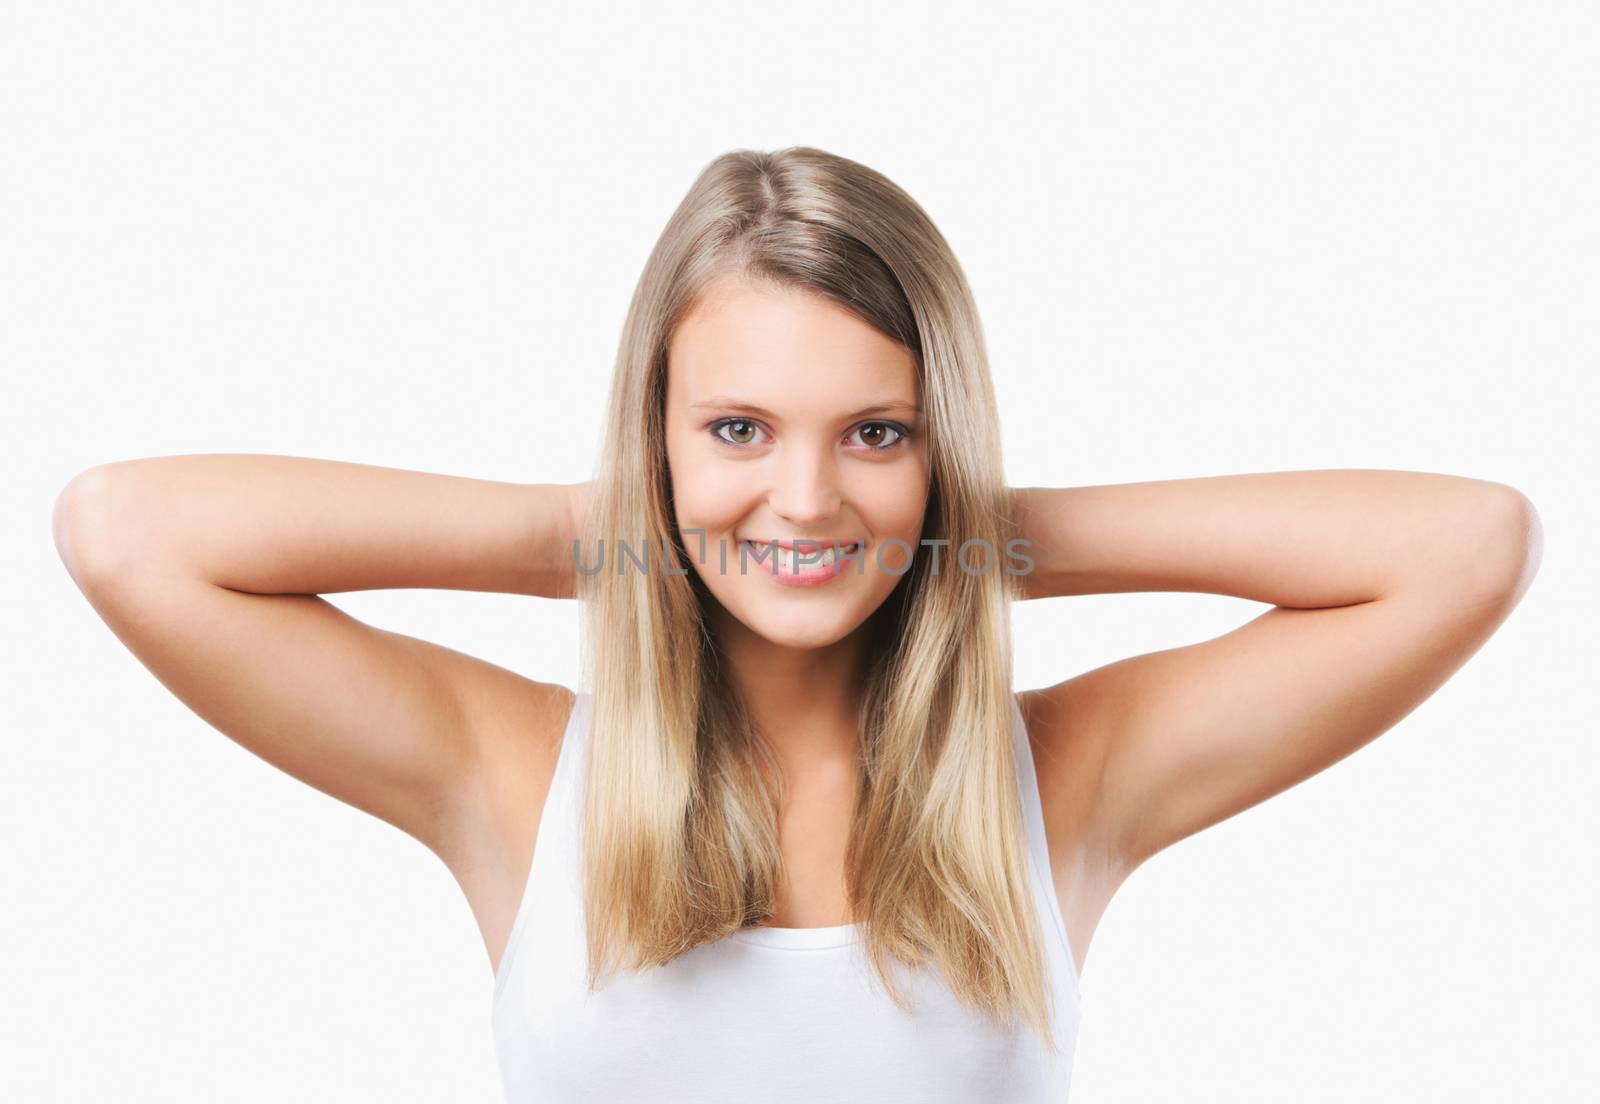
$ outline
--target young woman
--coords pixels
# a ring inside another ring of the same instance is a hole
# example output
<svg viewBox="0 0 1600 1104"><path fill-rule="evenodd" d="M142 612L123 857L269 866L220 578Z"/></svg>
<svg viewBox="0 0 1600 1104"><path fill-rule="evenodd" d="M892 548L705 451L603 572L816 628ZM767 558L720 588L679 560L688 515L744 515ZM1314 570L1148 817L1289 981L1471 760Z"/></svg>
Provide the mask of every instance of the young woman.
<svg viewBox="0 0 1600 1104"><path fill-rule="evenodd" d="M693 184L648 260L625 324L593 482L520 485L280 456L175 456L106 464L79 475L59 498L54 533L66 565L100 614L147 667L204 719L273 765L406 831L441 856L470 900L493 967L495 1039L509 1100L1065 1100L1078 1028L1078 977L1098 919L1128 874L1165 847L1314 775L1391 727L1437 689L1501 624L1539 562L1538 517L1525 497L1502 483L1373 469L1291 472L1095 487L1009 488L978 314L955 257L918 204L877 172L809 146L718 157ZM1016 599L1132 591L1201 591L1245 597L1276 607L1223 637L1116 663L1013 695L1008 603ZM317 594L392 587L443 587L581 599L585 617L579 692L355 621Z"/></svg>

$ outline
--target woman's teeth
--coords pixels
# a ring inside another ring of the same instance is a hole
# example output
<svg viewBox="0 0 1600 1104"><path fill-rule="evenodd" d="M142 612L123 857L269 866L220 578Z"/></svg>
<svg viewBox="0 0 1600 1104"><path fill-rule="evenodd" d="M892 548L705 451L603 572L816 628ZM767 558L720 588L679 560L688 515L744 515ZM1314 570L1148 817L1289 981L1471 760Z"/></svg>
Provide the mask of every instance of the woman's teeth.
<svg viewBox="0 0 1600 1104"><path fill-rule="evenodd" d="M760 554L766 563L772 563L789 572L813 570L832 565L842 557L855 551L860 545L828 546L820 551L805 552L777 547L775 560L773 556L772 546L756 546L747 541L746 546L750 548L752 555Z"/></svg>

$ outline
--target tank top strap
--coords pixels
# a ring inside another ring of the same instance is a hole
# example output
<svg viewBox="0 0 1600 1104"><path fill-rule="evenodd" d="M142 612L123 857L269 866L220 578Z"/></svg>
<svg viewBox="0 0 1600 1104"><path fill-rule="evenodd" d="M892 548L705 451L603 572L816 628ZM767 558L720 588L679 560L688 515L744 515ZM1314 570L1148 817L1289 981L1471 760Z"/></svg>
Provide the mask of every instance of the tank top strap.
<svg viewBox="0 0 1600 1104"><path fill-rule="evenodd" d="M541 820L540 833L546 831L546 821L554 843L548 850L550 874L559 877L570 887L578 887L578 847L582 824L582 790L590 735L593 700L589 693L575 691L575 698L564 731L546 802L546 814Z"/></svg>
<svg viewBox="0 0 1600 1104"><path fill-rule="evenodd" d="M577 692L561 738L555 769L538 818L535 846L513 923L495 976L494 999L497 1005L517 962L532 913L539 913L540 922L553 922L555 903L581 900L581 872L576 844L581 832L581 800L580 787L592 705L591 695Z"/></svg>
<svg viewBox="0 0 1600 1104"><path fill-rule="evenodd" d="M1058 943L1075 991L1078 983L1076 960L1071 947L1055 884L1045 828L1042 802L1031 745L1018 695L1011 694L1011 710L1017 777L1029 854L1037 884L1041 915L1055 934L1046 933L1046 938L1052 938Z"/></svg>
<svg viewBox="0 0 1600 1104"><path fill-rule="evenodd" d="M563 735L551 788L554 793L558 788L564 797L568 797L582 779L582 768L589 733L593 702L592 695L586 692L577 691Z"/></svg>

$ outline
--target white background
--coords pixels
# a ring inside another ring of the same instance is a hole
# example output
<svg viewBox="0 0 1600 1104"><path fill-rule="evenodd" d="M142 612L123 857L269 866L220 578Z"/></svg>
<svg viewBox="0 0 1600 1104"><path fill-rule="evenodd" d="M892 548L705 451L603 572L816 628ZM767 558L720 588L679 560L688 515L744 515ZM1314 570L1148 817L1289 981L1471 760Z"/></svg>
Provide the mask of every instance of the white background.
<svg viewBox="0 0 1600 1104"><path fill-rule="evenodd" d="M649 248L696 173L728 148L814 144L883 170L924 204L956 249L982 308L1014 485L1080 485L1301 468L1371 467L1447 472L1510 483L1538 505L1548 541L1538 581L1505 626L1442 690L1376 742L1313 779L1167 851L1136 872L1105 913L1087 959L1073 1101L1583 1100L1596 1077L1595 766L1594 417L1600 236L1600 13L1589 3L628 4L51 3L0 7L0 355L5 375L4 771L0 773L0 1097L10 1100L497 1101L488 960L468 906L445 866L410 837L267 766L203 722L155 680L99 620L58 561L49 526L55 494L85 466L139 455L280 452L528 483L588 479L623 312ZM1120 657L1215 637L1266 608L1224 596L1144 593L1018 605L1019 688L1044 685ZM573 603L464 592L390 591L335 596L355 616L571 686L578 624Z"/></svg>

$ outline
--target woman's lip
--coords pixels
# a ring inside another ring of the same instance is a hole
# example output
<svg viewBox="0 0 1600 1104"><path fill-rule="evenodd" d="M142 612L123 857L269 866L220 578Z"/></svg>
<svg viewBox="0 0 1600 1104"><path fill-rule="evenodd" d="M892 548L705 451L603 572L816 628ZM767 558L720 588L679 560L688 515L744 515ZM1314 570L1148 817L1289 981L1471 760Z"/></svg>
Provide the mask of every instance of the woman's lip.
<svg viewBox="0 0 1600 1104"><path fill-rule="evenodd" d="M847 564L860 559L865 553L853 550L855 542L836 555L829 555L827 551L812 553L804 548L798 549L791 548L787 553L771 552L768 545L755 545L749 541L741 541L740 574L748 573L745 557L753 555L761 572L781 586L808 589L827 585L845 574Z"/></svg>
<svg viewBox="0 0 1600 1104"><path fill-rule="evenodd" d="M791 551L817 551L834 548L837 544L840 549L849 549L860 545L861 541L846 541L835 538L814 539L795 541L767 540L746 538L745 542L756 546L765 547L776 544L780 548Z"/></svg>

